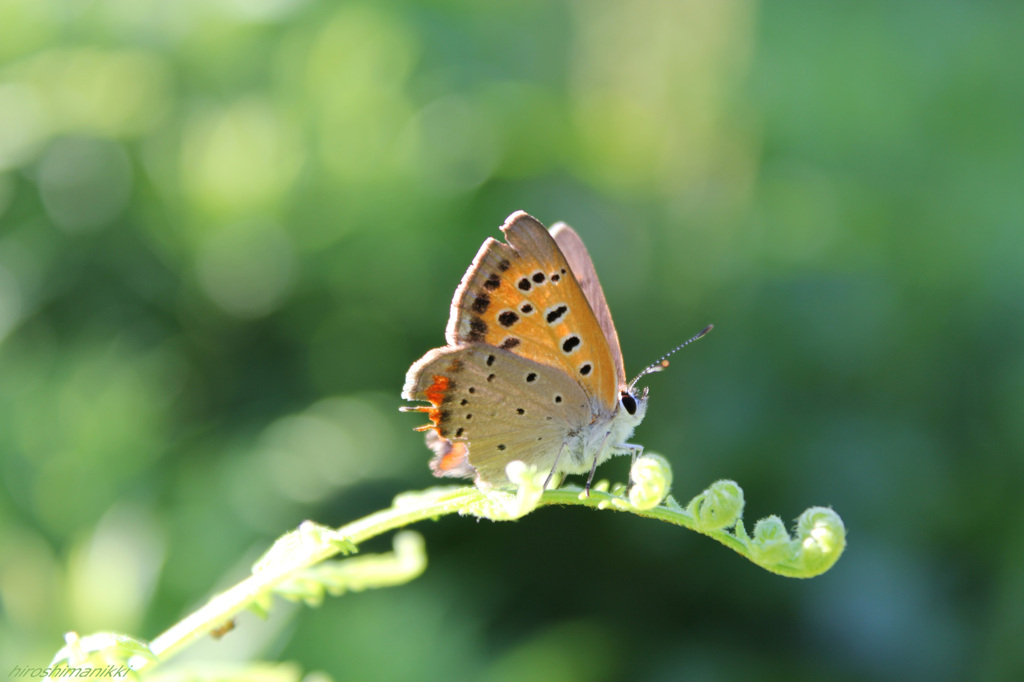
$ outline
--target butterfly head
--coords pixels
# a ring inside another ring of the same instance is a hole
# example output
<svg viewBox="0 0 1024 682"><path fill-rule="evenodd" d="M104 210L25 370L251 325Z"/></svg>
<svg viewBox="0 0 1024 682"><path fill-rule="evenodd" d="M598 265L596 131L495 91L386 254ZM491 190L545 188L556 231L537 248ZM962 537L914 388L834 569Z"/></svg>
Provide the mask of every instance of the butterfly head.
<svg viewBox="0 0 1024 682"><path fill-rule="evenodd" d="M619 418L627 421L631 421L635 424L639 424L643 419L646 413L649 389L645 386L642 391L636 391L634 388L630 387L620 391L618 410Z"/></svg>

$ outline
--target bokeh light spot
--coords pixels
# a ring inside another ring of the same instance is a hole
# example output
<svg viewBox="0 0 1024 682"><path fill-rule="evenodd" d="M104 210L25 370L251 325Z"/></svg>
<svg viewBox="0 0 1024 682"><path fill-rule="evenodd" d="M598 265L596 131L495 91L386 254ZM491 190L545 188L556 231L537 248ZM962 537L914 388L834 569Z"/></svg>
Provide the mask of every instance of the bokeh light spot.
<svg viewBox="0 0 1024 682"><path fill-rule="evenodd" d="M291 186L301 166L303 155L298 132L267 102L257 97L233 104L227 109L208 111L195 115L187 124L183 146L181 172L183 184L194 205L201 210L217 214L250 214L254 209L274 207Z"/></svg>
<svg viewBox="0 0 1024 682"><path fill-rule="evenodd" d="M44 134L45 128L45 115L33 89L24 85L0 83L0 171L17 167L31 157Z"/></svg>
<svg viewBox="0 0 1024 682"><path fill-rule="evenodd" d="M291 243L287 235L278 228L262 223L244 223L215 233L201 246L197 258L197 275L204 292L221 308L232 315L243 318L259 317L273 311L285 297L290 284L294 257Z"/></svg>
<svg viewBox="0 0 1024 682"><path fill-rule="evenodd" d="M418 51L416 37L386 13L367 7L350 6L340 10L320 30L308 53L303 79L318 125L318 150L324 166L340 180L360 186L379 179L389 179L394 169L394 146L401 131L413 114L414 109L405 92L406 82Z"/></svg>
<svg viewBox="0 0 1024 682"><path fill-rule="evenodd" d="M127 204L131 190L132 172L127 156L118 144L107 140L87 138L66 138L55 141L41 159L38 174L39 189L47 214L56 225L70 232L97 228L109 223L121 213Z"/></svg>
<svg viewBox="0 0 1024 682"><path fill-rule="evenodd" d="M135 506L117 506L104 515L91 535L72 548L68 569L70 607L73 627L87 631L106 629L129 630L136 628L147 604L163 559L163 541L154 522L144 510Z"/></svg>
<svg viewBox="0 0 1024 682"><path fill-rule="evenodd" d="M500 145L498 136L485 111L472 99L455 95L443 97L429 104L420 111L406 140L413 147L406 152L411 155L414 171L422 182L444 192L459 193L474 189L487 180L494 172L499 160Z"/></svg>
<svg viewBox="0 0 1024 682"><path fill-rule="evenodd" d="M112 137L126 137L142 134L152 129L166 113L171 100L171 86L168 68L164 60L148 52L128 49L107 51L88 48L78 49L55 49L43 52L10 71L13 78L35 88L44 107L51 134L73 133Z"/></svg>

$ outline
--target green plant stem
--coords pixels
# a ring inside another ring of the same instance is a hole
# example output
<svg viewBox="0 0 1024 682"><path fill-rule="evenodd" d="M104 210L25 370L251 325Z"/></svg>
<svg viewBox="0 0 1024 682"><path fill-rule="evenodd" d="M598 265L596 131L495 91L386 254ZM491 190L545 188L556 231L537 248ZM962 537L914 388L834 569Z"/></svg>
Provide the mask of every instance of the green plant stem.
<svg viewBox="0 0 1024 682"><path fill-rule="evenodd" d="M264 570L257 572L226 591L215 596L203 606L155 638L149 647L159 660L166 660L192 642L204 636L222 623L226 622L258 600L261 596L292 577L298 572L330 558L343 551L342 542L346 541L356 544L389 531L420 521L456 512L461 508L460 499L479 496L479 491L473 488L460 488L438 501L421 507L397 510L393 507L370 514L325 535L320 543L301 555L301 559L289 565L281 565L272 570Z"/></svg>
<svg viewBox="0 0 1024 682"><path fill-rule="evenodd" d="M776 516L760 521L750 537L742 524L743 492L733 481L718 481L683 507L666 495L672 476L667 464L649 459L647 469L635 471L638 480L653 482L654 488L635 487L631 492L644 493L656 490L655 496L627 496L625 486L600 482L587 494L573 486L541 491L544 475L520 465L516 470L517 491L481 491L474 487L438 487L398 496L392 506L333 530L307 521L278 540L254 567L252 575L209 601L149 643L110 633L81 638L69 632L69 646L58 652L53 664L83 660L109 661L118 654L102 642L119 642L123 652L134 646L145 655L132 657L137 670L146 672L248 608L265 611L275 594L317 605L326 591L336 595L348 589L391 586L413 579L425 568L426 559L419 536L410 532L397 534L394 555L356 557L328 563L335 554L354 552L358 543L416 522L457 513L495 520L515 520L539 506L559 505L618 510L678 525L711 537L769 571L788 577L813 577L830 569L845 548L845 530L839 517L829 509L811 508L801 516L795 540Z"/></svg>
<svg viewBox="0 0 1024 682"><path fill-rule="evenodd" d="M675 510L662 505L649 510L631 509L626 510L608 503L617 497L603 491L592 491L589 497L581 497L582 489L569 488L545 492L539 506L562 505L574 505L597 509L610 509L620 511L628 511L638 516L659 520L683 527L711 538L733 550L764 569L781 576L795 578L806 578L815 576L795 566L772 564L758 560L750 551L749 542L724 529L703 529L694 516L684 509Z"/></svg>
<svg viewBox="0 0 1024 682"><path fill-rule="evenodd" d="M748 554L746 544L726 530L710 530L702 529L695 518L685 510L673 510L662 505L649 510L623 509L607 503L618 497L603 491L591 491L590 496L581 497L582 489L569 488L545 492L539 506L564 505L582 506L595 509L608 509L620 511L627 511L638 516L664 521L710 537L749 559L754 560ZM771 570L770 566L761 567ZM805 577L795 575L789 577Z"/></svg>

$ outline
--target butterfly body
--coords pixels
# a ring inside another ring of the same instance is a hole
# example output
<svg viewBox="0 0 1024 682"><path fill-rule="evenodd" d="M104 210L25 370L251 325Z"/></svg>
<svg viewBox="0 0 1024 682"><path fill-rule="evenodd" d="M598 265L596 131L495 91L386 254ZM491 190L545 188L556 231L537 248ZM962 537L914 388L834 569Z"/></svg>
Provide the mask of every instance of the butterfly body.
<svg viewBox="0 0 1024 682"><path fill-rule="evenodd" d="M437 476L474 477L479 487L508 486L505 467L514 458L554 473L586 473L615 454L636 453L643 448L627 442L645 414L647 394L634 395L626 384L618 338L592 264L580 238L566 225L557 225L550 233L530 215L517 211L501 226L508 243L486 239L456 292L446 333L447 346L430 351L409 369L402 397L430 404L409 409L426 413L432 423L420 428L428 431L428 444L435 453L432 468Z"/></svg>
<svg viewBox="0 0 1024 682"><path fill-rule="evenodd" d="M570 474L579 474L588 473L594 466L598 466L617 454L630 454L640 451L640 446L627 443L636 428L645 416L647 405L646 396L642 396L636 403L636 411L631 415L622 405L611 414L596 416L592 423L581 428L565 450L568 460L560 470Z"/></svg>

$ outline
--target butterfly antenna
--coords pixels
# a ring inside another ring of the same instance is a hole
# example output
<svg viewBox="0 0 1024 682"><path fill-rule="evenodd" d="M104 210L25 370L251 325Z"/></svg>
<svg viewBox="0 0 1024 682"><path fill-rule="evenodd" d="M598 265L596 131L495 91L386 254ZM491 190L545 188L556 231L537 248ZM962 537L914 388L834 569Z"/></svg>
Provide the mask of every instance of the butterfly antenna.
<svg viewBox="0 0 1024 682"><path fill-rule="evenodd" d="M711 323L695 336L668 352L658 360L646 368L629 383L627 388L631 392L638 381L643 377L649 374L659 372L665 369L669 366L668 358L675 353L691 343L707 335L714 327Z"/></svg>

